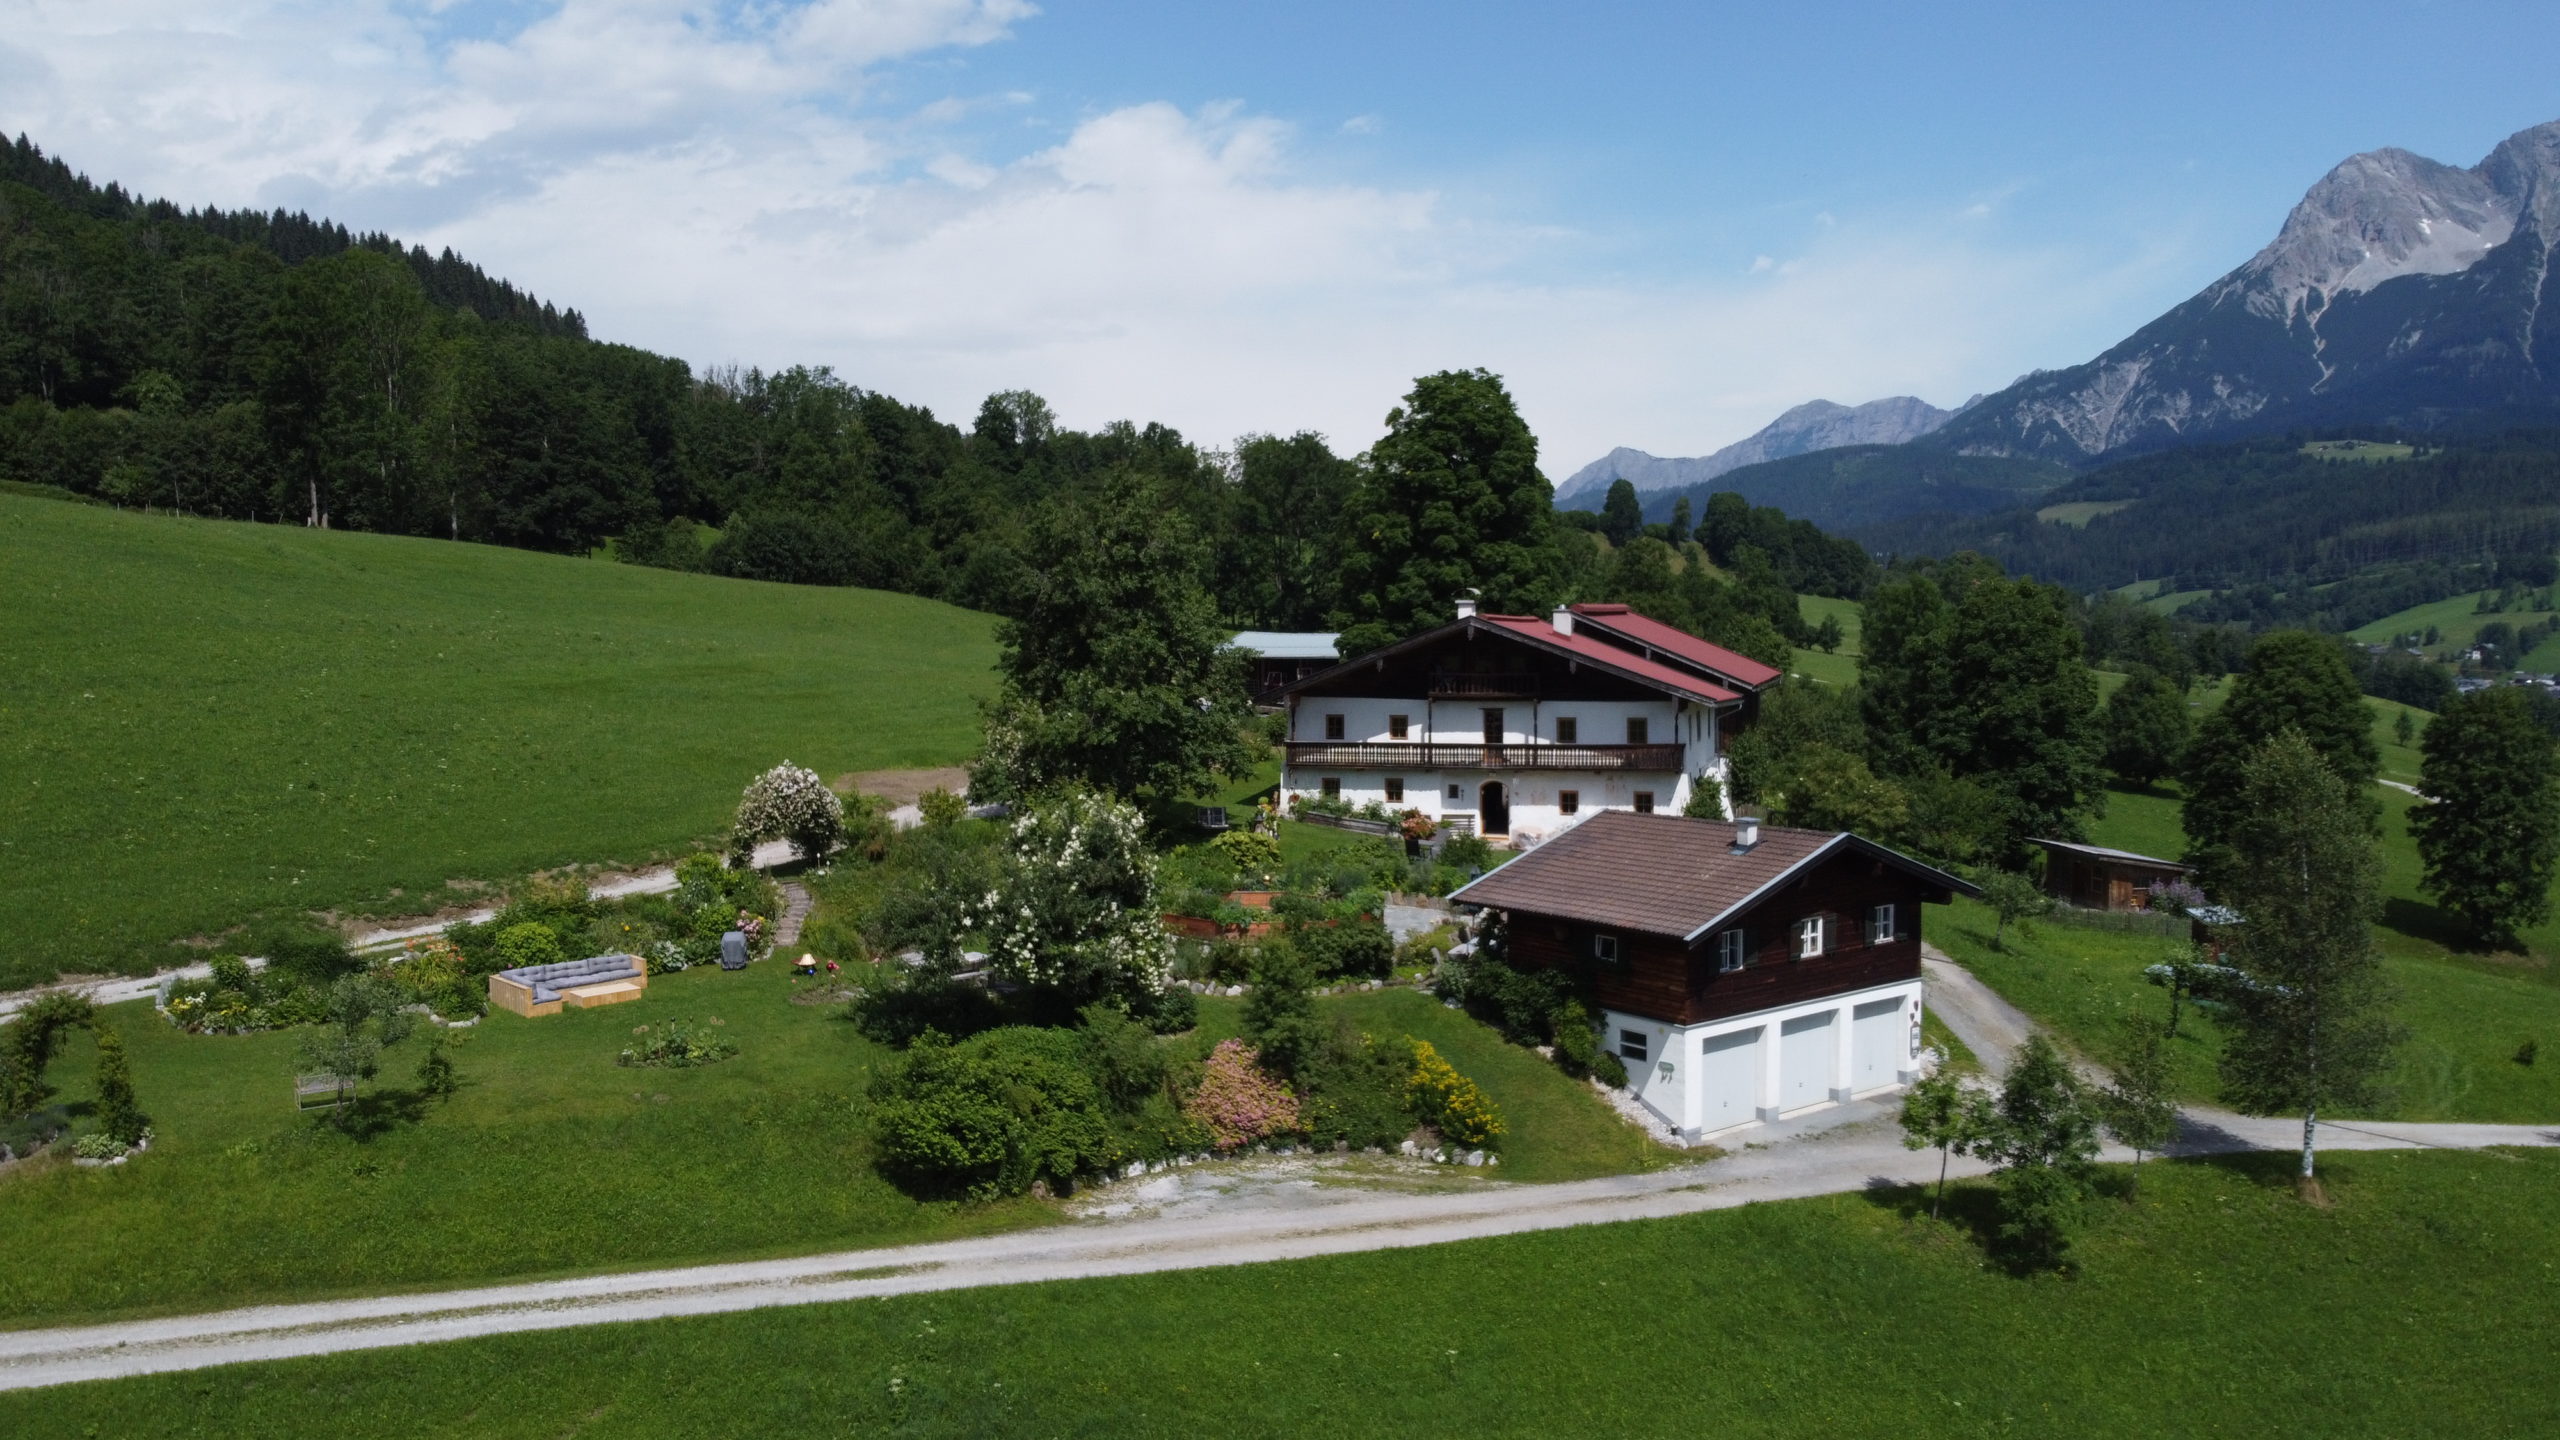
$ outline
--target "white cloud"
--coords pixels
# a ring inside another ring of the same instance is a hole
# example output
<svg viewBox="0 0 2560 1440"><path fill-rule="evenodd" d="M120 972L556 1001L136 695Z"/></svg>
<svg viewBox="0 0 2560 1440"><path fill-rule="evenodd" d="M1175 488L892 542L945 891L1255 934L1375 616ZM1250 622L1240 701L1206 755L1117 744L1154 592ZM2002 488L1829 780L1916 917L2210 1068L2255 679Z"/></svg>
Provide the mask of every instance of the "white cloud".
<svg viewBox="0 0 2560 1440"><path fill-rule="evenodd" d="M1911 391L1947 402L2026 367L2081 358L2050 349L2158 270L2157 254L2093 271L2083 256L1998 248L1976 225L1825 214L1737 276L1731 261L1701 256L1697 279L1557 279L1597 273L1599 243L1569 227L1487 219L1430 188L1346 185L1309 177L1291 127L1233 101L1190 111L1148 102L1081 116L1023 153L994 153L969 130L973 119L1037 106L1023 93L932 95L894 113L868 99L884 65L1006 38L1033 10L1018 0L835 0L796 9L568 0L509 33L453 38L436 16L382 0L318 5L35 5L0 45L0 120L100 176L189 203L292 204L458 250L547 298L585 310L596 333L708 363L816 363L964 422L987 391L1024 385L1046 394L1069 424L1161 419L1210 444L1253 430L1323 429L1344 449L1364 447L1416 374L1479 364L1507 376L1557 476L1622 442L1668 454L1710 450L1816 394L1850 402Z"/></svg>

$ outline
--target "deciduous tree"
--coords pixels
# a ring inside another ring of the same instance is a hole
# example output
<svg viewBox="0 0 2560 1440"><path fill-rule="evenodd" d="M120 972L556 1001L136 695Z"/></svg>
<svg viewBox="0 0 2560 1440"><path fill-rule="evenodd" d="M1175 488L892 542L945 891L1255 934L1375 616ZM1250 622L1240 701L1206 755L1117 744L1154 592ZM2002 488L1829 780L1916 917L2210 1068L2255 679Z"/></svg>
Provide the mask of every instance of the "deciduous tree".
<svg viewBox="0 0 2560 1440"><path fill-rule="evenodd" d="M2247 978L2223 992L2231 1008L2220 1069L2229 1098L2252 1114L2300 1113L2304 1119L2300 1185L2314 1195L2317 1121L2323 1109L2373 1100L2398 1034L2388 1015L2391 996L2369 924L2380 899L2381 864L2366 805L2304 734L2288 729L2250 755L2243 768L2227 895L2240 914L2225 958Z"/></svg>
<svg viewBox="0 0 2560 1440"><path fill-rule="evenodd" d="M2560 862L2560 748L2535 719L2522 689L2496 688L2458 697L2429 725L2424 741L2420 789L2427 799L2411 812L2410 824L2424 868L2424 886L2458 920L2476 945L2514 946L2520 930L2548 920L2555 862Z"/></svg>
<svg viewBox="0 0 2560 1440"><path fill-rule="evenodd" d="M2330 771L2348 785L2370 828L2379 812L2365 794L2379 767L2379 751L2371 735L2371 712L2336 641L2304 631L2275 631L2255 641L2225 703L2198 725L2181 772L2185 794L2183 814L2191 861L2199 866L2209 892L2218 890L2230 873L2232 837L2245 815L2246 769L2260 749L2286 729L2300 733Z"/></svg>
<svg viewBox="0 0 2560 1440"><path fill-rule="evenodd" d="M1537 465L1537 443L1498 377L1483 370L1443 372L1423 377L1387 419L1387 433L1372 449L1350 511L1340 650L1353 655L1422 631L1451 618L1455 601L1474 591L1485 610L1540 614L1556 598L1551 489Z"/></svg>
<svg viewBox="0 0 2560 1440"><path fill-rule="evenodd" d="M2175 772L2183 758L2194 727L2185 692L2174 682L2153 670L2137 670L2107 699L2102 717L2103 763L2120 778L2134 785L2148 785Z"/></svg>
<svg viewBox="0 0 2560 1440"><path fill-rule="evenodd" d="M1168 512L1145 476L1126 468L1115 472L1092 498L1060 497L1033 524L1019 609L999 627L1001 690L990 711L984 750L971 768L971 793L982 801L1019 798L1078 782L1127 798L1143 790L1172 798L1251 763L1240 731L1247 717L1245 657L1232 646L1201 580L1201 549L1187 522Z"/></svg>

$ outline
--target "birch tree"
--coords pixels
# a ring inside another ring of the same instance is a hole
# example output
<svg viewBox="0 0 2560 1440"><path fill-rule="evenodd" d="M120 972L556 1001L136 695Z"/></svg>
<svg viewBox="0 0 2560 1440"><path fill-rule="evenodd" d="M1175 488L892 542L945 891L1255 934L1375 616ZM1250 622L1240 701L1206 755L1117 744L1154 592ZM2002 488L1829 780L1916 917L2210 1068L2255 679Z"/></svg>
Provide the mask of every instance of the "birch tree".
<svg viewBox="0 0 2560 1440"><path fill-rule="evenodd" d="M2228 989L2231 1024L2220 1065L2226 1093L2243 1111L2264 1115L2300 1113L2304 1126L2298 1187L2307 1199L2319 1197L2315 1168L2318 1119L2324 1109L2372 1103L2397 1037L2388 1013L2391 994L2369 926L2378 905L2382 862L2370 828L2369 807L2300 731L2287 728L2246 761L2237 822L2233 829L2230 898L2240 914L2226 958L2243 978Z"/></svg>

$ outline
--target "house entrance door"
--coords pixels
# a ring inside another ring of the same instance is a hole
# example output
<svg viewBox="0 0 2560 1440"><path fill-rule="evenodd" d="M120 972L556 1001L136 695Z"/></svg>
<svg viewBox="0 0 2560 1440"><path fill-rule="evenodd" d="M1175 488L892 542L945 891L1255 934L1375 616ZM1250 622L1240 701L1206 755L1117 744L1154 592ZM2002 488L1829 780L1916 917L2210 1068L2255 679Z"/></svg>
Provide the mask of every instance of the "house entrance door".
<svg viewBox="0 0 2560 1440"><path fill-rule="evenodd" d="M1508 836L1508 805L1504 785L1500 782L1486 782L1480 789L1479 824L1481 833L1488 837Z"/></svg>

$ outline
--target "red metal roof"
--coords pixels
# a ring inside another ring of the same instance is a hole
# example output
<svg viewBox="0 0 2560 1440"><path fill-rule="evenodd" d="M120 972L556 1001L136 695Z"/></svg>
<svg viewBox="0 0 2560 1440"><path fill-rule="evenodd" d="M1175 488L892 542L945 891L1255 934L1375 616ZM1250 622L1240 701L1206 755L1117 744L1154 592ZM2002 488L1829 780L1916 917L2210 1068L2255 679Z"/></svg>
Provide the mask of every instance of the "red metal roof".
<svg viewBox="0 0 2560 1440"><path fill-rule="evenodd" d="M1546 618L1481 613L1477 619L1569 653L1580 659L1611 668L1628 676L1711 703L1731 703L1741 698L1737 693L1703 680L1695 675L1649 659L1637 653L1579 634L1567 635L1557 631Z"/></svg>
<svg viewBox="0 0 2560 1440"><path fill-rule="evenodd" d="M1780 670L1705 641L1669 625L1636 612L1622 604L1583 603L1570 606L1572 612L1633 641L1673 655L1755 689L1778 680Z"/></svg>

